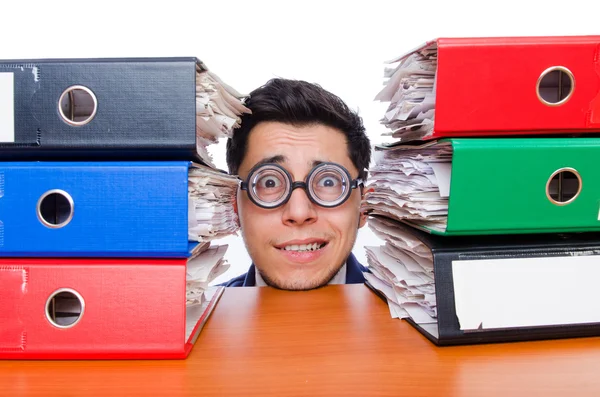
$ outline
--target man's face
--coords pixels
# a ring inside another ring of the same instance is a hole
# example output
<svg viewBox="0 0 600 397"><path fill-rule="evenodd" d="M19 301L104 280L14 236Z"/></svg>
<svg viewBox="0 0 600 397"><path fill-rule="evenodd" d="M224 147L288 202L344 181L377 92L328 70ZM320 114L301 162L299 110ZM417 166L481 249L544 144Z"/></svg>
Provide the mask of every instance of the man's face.
<svg viewBox="0 0 600 397"><path fill-rule="evenodd" d="M345 262L354 244L359 227L365 226L366 217L360 215L361 190L355 188L346 202L337 207L325 208L311 202L304 189L294 189L288 202L279 207L271 209L260 208L250 201L246 191L238 190L237 203L242 233L249 254L264 280L270 285L281 289L300 290L311 289L327 284ZM294 181L304 181L316 162L334 162L346 168L352 179L358 178L358 171L349 157L345 135L339 130L318 124L301 127L275 122L263 122L254 127L249 136L246 154L239 169L239 176L245 181L252 167L261 162L277 157L277 162L290 173ZM315 250L300 250L302 245L316 244L322 248Z"/></svg>

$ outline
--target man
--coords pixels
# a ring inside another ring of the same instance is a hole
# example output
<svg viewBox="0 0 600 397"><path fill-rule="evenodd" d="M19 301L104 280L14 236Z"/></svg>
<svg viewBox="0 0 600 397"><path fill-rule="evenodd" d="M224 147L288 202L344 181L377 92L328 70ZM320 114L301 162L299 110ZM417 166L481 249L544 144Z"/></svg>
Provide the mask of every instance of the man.
<svg viewBox="0 0 600 397"><path fill-rule="evenodd" d="M289 290L308 290L329 284L364 283L362 272L366 270L351 253L359 228L366 224L366 215L361 213L360 206L371 153L370 143L360 117L349 109L341 99L316 85L301 81L274 79L253 91L245 104L253 112L242 116L241 126L227 142L227 161L230 173L239 175L242 183L237 195L236 208L244 241L253 263L247 273L222 284L228 286L268 286Z"/></svg>

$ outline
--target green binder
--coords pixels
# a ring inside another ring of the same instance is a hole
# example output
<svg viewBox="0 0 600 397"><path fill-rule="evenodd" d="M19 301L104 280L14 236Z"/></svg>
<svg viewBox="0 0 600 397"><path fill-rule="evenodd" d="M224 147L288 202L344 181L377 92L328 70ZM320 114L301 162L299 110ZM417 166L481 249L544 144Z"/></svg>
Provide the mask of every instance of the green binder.
<svg viewBox="0 0 600 397"><path fill-rule="evenodd" d="M450 187L448 202L447 224L445 230L436 230L417 220L403 221L435 234L448 235L507 234L600 231L600 138L479 138L445 139L423 145L430 150L450 144L452 148Z"/></svg>

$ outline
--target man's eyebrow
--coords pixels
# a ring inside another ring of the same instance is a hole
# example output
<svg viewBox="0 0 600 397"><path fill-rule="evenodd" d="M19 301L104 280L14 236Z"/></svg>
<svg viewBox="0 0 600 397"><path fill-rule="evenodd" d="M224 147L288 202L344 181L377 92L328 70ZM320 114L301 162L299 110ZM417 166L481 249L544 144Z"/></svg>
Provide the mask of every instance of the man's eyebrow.
<svg viewBox="0 0 600 397"><path fill-rule="evenodd" d="M261 160L254 165L254 167L257 167L266 164L273 163L280 164L285 163L288 159L286 156L282 155L276 155L271 157L265 158ZM319 160L315 160L311 162L313 168L327 161Z"/></svg>
<svg viewBox="0 0 600 397"><path fill-rule="evenodd" d="M265 158L261 160L254 165L254 167L262 165L271 163L275 163L279 164L284 163L287 159L287 157L282 155L276 155L271 157Z"/></svg>

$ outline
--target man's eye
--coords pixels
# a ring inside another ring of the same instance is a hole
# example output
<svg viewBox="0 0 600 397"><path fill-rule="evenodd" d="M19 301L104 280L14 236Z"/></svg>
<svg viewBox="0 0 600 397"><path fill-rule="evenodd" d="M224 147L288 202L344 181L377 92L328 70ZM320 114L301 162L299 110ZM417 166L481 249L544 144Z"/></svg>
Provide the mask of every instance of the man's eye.
<svg viewBox="0 0 600 397"><path fill-rule="evenodd" d="M341 182L340 182L339 178L331 177L326 177L319 180L318 185L320 187L334 187L338 186Z"/></svg>
<svg viewBox="0 0 600 397"><path fill-rule="evenodd" d="M260 179L259 184L258 182L259 187L264 188L276 188L280 186L281 186L281 181L278 179L274 177L267 177Z"/></svg>

